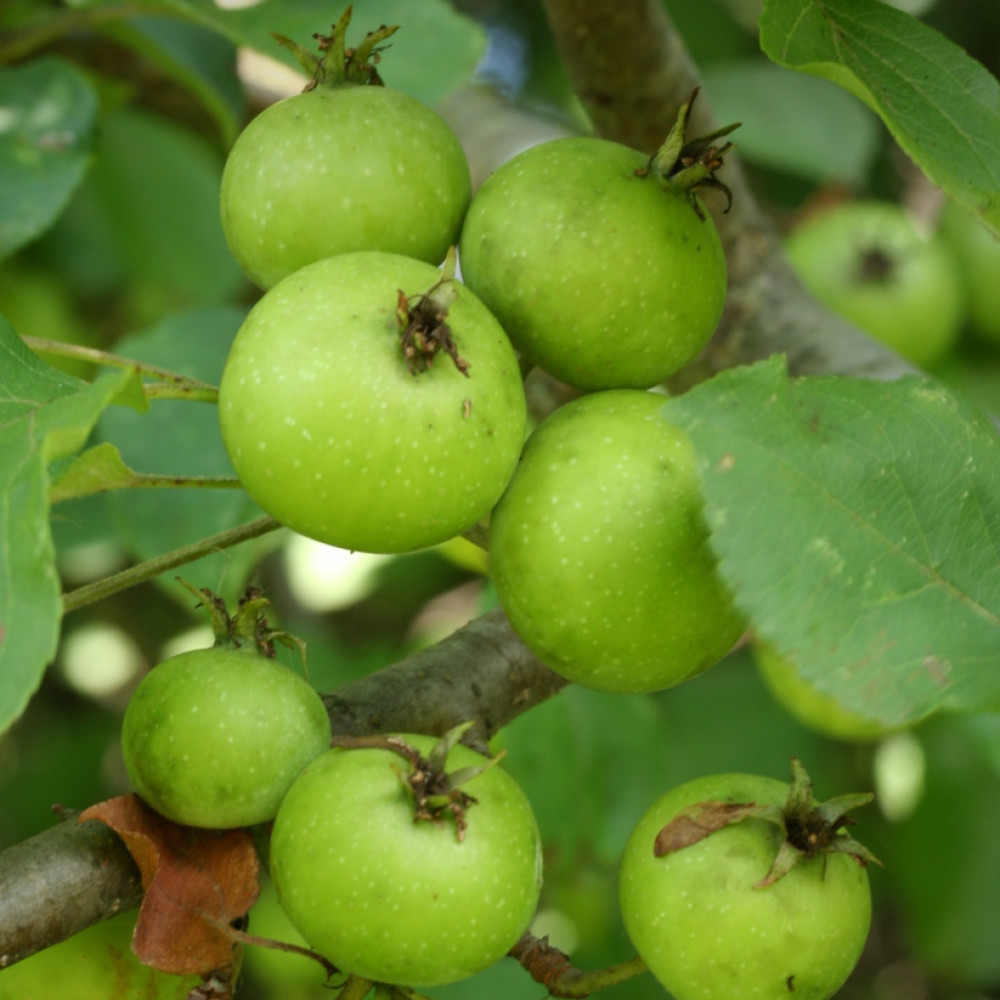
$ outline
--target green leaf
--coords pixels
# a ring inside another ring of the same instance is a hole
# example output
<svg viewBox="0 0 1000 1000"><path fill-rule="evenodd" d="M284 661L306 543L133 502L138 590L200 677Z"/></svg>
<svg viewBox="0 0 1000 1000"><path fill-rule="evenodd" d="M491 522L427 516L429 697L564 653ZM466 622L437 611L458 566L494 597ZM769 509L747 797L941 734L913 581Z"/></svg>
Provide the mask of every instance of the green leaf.
<svg viewBox="0 0 1000 1000"><path fill-rule="evenodd" d="M132 371L110 373L89 384L62 374L42 363L23 343L6 322L0 318L0 732L4 731L23 711L57 649L61 614L60 585L49 527L49 465L54 460L73 453L83 445L101 412L121 393L127 382L136 378Z"/></svg>
<svg viewBox="0 0 1000 1000"><path fill-rule="evenodd" d="M245 115L245 102L242 87L234 71L236 56L233 44L216 32L175 18L145 17L119 22L112 21L103 27L104 31L154 64L197 98L216 122L223 142L227 147L234 141Z"/></svg>
<svg viewBox="0 0 1000 1000"><path fill-rule="evenodd" d="M1000 82L956 44L908 14L878 0L766 0L760 22L760 44L767 55L781 66L826 78L849 90L876 111L902 148L933 182L979 217L1000 236Z"/></svg>
<svg viewBox="0 0 1000 1000"><path fill-rule="evenodd" d="M854 711L893 725L921 718L941 706L973 710L1000 706L1000 439L985 414L938 382L912 376L891 383L833 377L789 379L782 357L725 373L666 404L666 416L688 429L698 451L707 516L722 572L758 633L794 663L804 677Z"/></svg>
<svg viewBox="0 0 1000 1000"><path fill-rule="evenodd" d="M841 89L827 81L811 77L794 77L787 71L759 57L710 66L704 73L704 86L711 99L716 118L721 122L741 121L741 129L735 137L741 155L749 161L821 183L834 182L856 185L865 178L877 150L880 125L873 114Z"/></svg>
<svg viewBox="0 0 1000 1000"><path fill-rule="evenodd" d="M245 280L226 245L219 214L219 188L223 166L221 155L192 131L156 115L127 110L103 116L98 161L87 183L96 191L120 255L133 276L173 305L179 297L182 303L216 302L235 294L245 286Z"/></svg>
<svg viewBox="0 0 1000 1000"><path fill-rule="evenodd" d="M386 84L404 91L433 106L468 79L485 50L485 33L474 21L456 12L448 0L356 0L347 39L349 45L358 45L367 33L385 24L402 26L383 57L378 69ZM237 45L249 47L301 71L295 57L276 43L271 33L282 34L303 45L311 45L313 33L327 34L343 7L331 6L327 0L269 0L241 9L224 10L213 0L141 0L141 7L152 13L170 13L218 32Z"/></svg>
<svg viewBox="0 0 1000 1000"><path fill-rule="evenodd" d="M97 100L87 78L69 64L54 58L44 58L20 67L0 69L0 260L28 243L50 226L65 206L87 169Z"/></svg>
<svg viewBox="0 0 1000 1000"><path fill-rule="evenodd" d="M241 485L235 478L223 477L189 477L179 483L174 477L136 472L125 464L118 449L110 442L102 442L80 454L58 477L53 483L50 492L50 499L53 504L81 497L118 489L149 487L172 488L237 488ZM149 406L141 408L139 412L144 412Z"/></svg>
<svg viewBox="0 0 1000 1000"><path fill-rule="evenodd" d="M215 405L170 399L154 401L148 414L142 416L119 408L105 412L99 424L99 437L119 448L121 460L128 468L155 475L216 477L234 475L221 438ZM120 528L122 541L136 559L148 559L248 521L262 513L242 489L130 489L109 493L108 501ZM147 331L119 342L115 348L120 354L218 384L231 341L245 316L245 310L224 306L212 306L178 313ZM182 569L183 577L198 586L209 586L231 604L241 596L248 575L262 553L277 543L272 535L198 560ZM174 572L158 579L172 596L186 602L188 598L173 585Z"/></svg>

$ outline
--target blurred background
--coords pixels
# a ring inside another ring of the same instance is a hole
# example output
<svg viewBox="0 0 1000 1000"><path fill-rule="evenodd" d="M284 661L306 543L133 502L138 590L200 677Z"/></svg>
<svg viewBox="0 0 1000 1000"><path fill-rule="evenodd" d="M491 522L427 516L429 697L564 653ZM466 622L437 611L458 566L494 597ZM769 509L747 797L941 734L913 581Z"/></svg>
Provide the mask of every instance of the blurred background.
<svg viewBox="0 0 1000 1000"><path fill-rule="evenodd" d="M820 797L874 788L879 802L861 812L857 833L886 864L871 873L877 908L868 949L842 995L847 1000L970 1000L1000 995L1000 734L992 719L944 717L866 742L844 742L799 723L772 693L744 648L692 682L654 696L607 696L573 687L516 720L495 741L535 807L546 845L546 883L536 926L583 968L596 968L631 957L616 905L616 862L634 822L665 789L691 777L721 771L750 771L785 779L792 754L806 762ZM72 84L76 73L95 95L93 151L84 178L45 233L0 261L0 311L21 334L98 347L217 383L230 341L257 295L228 253L218 220L218 183L229 143L255 110L303 86L291 67L204 26L103 3L6 0L0 13L0 74L51 58ZM1000 413L1000 268L995 245L973 253L987 268L993 313L966 289L968 245L940 200L904 158L877 118L844 90L776 68L759 53L754 0L667 0L666 5L703 73L704 88L720 122L741 121L737 147L760 201L788 235L830 206L864 198L905 207L926 240L937 240L962 291L954 335L928 368ZM483 552L464 540L404 557L352 554L281 531L185 566L183 577L233 600L251 579L271 597L274 623L307 641L309 681L324 692L424 648L496 604ZM50 827L54 802L78 809L128 789L117 737L124 705L145 670L173 652L211 644L211 634L186 591L169 575L67 616L60 653L25 715L0 741L0 849ZM403 25L380 67L386 81L437 107L461 136L478 184L502 161L535 142L588 129L553 50L543 12L534 0L356 2L358 31L389 21ZM56 505L53 526L66 590L259 514L241 491L148 491L105 494ZM133 469L191 475L231 475L210 406L164 400L147 415L112 407L95 437L115 442ZM998 74L1000 70L1000 5L993 0L925 0L904 5ZM251 949L240 996L252 1000L311 1000L328 996L318 966L298 957ZM239 30L252 39L263 27L306 39L340 13L317 0L298 0L277 13L274 0L257 9L239 3ZM441 1000L536 1000L543 992L514 962L506 961L473 980L432 991ZM249 927L260 936L294 938L267 886ZM665 993L646 975L607 992L608 1000L645 1000ZM87 361L52 359L82 378L93 372ZM448 59L428 58L432 38L448 49Z"/></svg>

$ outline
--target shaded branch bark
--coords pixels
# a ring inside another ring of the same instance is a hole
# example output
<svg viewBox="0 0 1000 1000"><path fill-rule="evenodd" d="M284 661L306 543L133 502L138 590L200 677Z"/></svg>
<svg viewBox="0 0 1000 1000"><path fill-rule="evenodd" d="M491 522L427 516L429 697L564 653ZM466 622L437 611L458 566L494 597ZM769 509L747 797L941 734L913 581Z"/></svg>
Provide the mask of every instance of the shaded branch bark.
<svg viewBox="0 0 1000 1000"><path fill-rule="evenodd" d="M105 824L95 821L81 823L69 818L50 829L0 853L0 969L64 939L95 923L138 905L142 892L139 872L123 843Z"/></svg>
<svg viewBox="0 0 1000 1000"><path fill-rule="evenodd" d="M472 622L438 644L391 667L351 683L325 696L334 733L356 735L369 733L412 732L441 735L465 721L476 720L465 741L481 746L513 718L556 693L567 683L538 660L516 636L501 611L494 611Z"/></svg>

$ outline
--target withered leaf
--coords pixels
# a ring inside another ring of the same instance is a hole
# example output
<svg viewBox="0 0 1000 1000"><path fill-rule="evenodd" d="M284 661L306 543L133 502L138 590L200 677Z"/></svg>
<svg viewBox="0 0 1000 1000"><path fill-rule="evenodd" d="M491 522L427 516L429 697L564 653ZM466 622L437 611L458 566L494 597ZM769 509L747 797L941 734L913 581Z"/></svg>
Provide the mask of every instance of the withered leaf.
<svg viewBox="0 0 1000 1000"><path fill-rule="evenodd" d="M122 839L140 869L144 893L131 946L140 961L166 973L206 975L233 962L234 943L230 933L230 922L244 915L259 895L259 862L250 833L241 829L215 831L178 825L159 815L133 793L94 805L80 813L79 820L97 819L111 827Z"/></svg>
<svg viewBox="0 0 1000 1000"><path fill-rule="evenodd" d="M748 816L756 813L758 807L753 803L729 803L710 800L694 804L682 810L667 824L658 833L654 843L654 857L661 857L696 843L715 831L742 820Z"/></svg>

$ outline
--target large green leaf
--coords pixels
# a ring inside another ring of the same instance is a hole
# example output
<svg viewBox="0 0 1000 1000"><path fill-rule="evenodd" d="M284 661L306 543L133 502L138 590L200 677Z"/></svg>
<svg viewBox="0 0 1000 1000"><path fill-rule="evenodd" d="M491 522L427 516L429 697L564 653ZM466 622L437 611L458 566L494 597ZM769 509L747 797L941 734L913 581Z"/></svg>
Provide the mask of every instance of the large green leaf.
<svg viewBox="0 0 1000 1000"><path fill-rule="evenodd" d="M854 93L879 114L901 147L932 180L1000 235L1000 82L959 47L924 23L880 0L766 0L760 22L761 46L768 57L783 66L829 79Z"/></svg>
<svg viewBox="0 0 1000 1000"><path fill-rule="evenodd" d="M83 176L87 166L97 102L92 88L82 73L60 59L44 58L20 67L0 69L0 259L26 244L48 228L59 214Z"/></svg>
<svg viewBox="0 0 1000 1000"><path fill-rule="evenodd" d="M704 73L704 83L719 122L742 122L737 138L741 155L748 160L817 182L837 182L855 185L864 179L877 151L880 126L874 114L838 87L820 78L798 77L758 56L709 66Z"/></svg>
<svg viewBox="0 0 1000 1000"><path fill-rule="evenodd" d="M223 166L221 156L197 135L161 116L128 110L104 115L98 149L100 157L85 188L95 190L120 256L133 277L168 302L215 302L241 292L246 281L226 245L219 214L218 195Z"/></svg>
<svg viewBox="0 0 1000 1000"><path fill-rule="evenodd" d="M781 357L723 374L667 404L667 417L688 428L699 454L707 515L723 573L757 631L793 660L805 676L855 711L893 724L917 719L942 706L974 710L1000 707L1000 438L984 413L939 383L914 376L890 383L833 377L790 379Z"/></svg>
<svg viewBox="0 0 1000 1000"><path fill-rule="evenodd" d="M232 43L217 32L171 17L147 17L121 21L110 20L102 29L121 43L134 49L195 96L216 122L224 143L230 145L241 127L245 114L245 100L243 90L235 71L236 57Z"/></svg>
<svg viewBox="0 0 1000 1000"><path fill-rule="evenodd" d="M40 362L5 321L0 317L0 733L21 714L56 650L61 614L60 589L49 525L49 463L81 448L102 411L137 378L132 372L114 372L88 384L60 373Z"/></svg>

